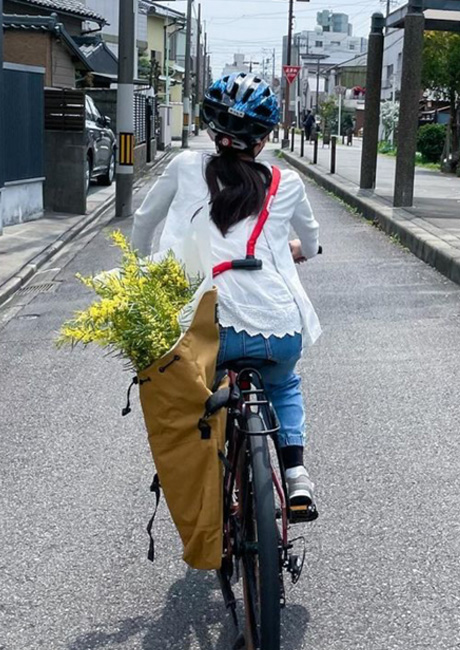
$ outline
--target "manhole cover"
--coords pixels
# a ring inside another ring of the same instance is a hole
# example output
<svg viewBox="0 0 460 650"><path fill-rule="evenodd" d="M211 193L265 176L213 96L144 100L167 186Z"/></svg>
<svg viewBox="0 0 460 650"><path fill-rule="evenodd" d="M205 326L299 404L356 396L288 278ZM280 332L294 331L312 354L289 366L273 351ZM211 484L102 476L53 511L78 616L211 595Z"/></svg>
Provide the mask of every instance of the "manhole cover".
<svg viewBox="0 0 460 650"><path fill-rule="evenodd" d="M23 287L19 289L18 293L23 294L50 293L55 291L59 285L59 283L53 282L31 285Z"/></svg>

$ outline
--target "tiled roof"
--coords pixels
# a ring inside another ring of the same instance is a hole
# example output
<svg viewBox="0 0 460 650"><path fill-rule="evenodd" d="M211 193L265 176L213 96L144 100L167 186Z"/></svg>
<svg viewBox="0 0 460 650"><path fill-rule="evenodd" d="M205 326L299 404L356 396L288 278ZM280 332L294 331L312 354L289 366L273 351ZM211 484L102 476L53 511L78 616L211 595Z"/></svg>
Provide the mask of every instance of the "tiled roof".
<svg viewBox="0 0 460 650"><path fill-rule="evenodd" d="M52 11L76 15L103 24L107 22L104 17L77 0L20 0L22 4L37 6L46 8Z"/></svg>
<svg viewBox="0 0 460 650"><path fill-rule="evenodd" d="M148 14L154 14L163 17L174 18L185 21L186 17L184 13L175 10L170 8L161 6L161 5L156 3L152 0L139 0L139 9L141 13Z"/></svg>
<svg viewBox="0 0 460 650"><path fill-rule="evenodd" d="M57 18L53 16L39 16L9 15L3 14L2 21L3 29L8 30L38 31L45 32L50 32L61 39L72 53L76 57L89 69L92 69L88 61L83 52L78 47L65 28L63 24L59 23Z"/></svg>

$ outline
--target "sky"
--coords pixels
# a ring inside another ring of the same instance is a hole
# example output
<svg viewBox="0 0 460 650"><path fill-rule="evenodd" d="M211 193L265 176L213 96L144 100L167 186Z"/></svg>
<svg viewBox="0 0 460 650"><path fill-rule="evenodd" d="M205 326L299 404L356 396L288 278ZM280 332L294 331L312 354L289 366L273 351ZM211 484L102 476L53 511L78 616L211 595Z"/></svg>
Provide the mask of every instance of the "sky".
<svg viewBox="0 0 460 650"><path fill-rule="evenodd" d="M233 53L240 52L246 55L247 60L260 61L271 56L275 47L277 58L277 74L279 74L281 63L282 36L287 34L288 12L289 0L194 0L195 7L200 1L210 44L211 60L214 78L219 76L225 64L233 62ZM354 29L353 35L367 37L370 29L370 16L377 11L386 12L386 0L357 0L353 1L343 0L313 0L306 2L295 0L295 31L314 29L316 22L316 13L325 9L348 14ZM186 0L170 0L162 4L186 13L187 5ZM392 0L392 9L403 3L398 0Z"/></svg>

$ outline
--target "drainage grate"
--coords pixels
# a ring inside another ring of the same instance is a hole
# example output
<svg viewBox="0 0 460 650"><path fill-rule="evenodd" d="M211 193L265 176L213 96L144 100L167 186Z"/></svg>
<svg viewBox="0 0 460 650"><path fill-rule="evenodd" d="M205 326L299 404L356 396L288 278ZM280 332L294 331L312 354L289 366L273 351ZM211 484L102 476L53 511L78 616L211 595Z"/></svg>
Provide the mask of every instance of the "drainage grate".
<svg viewBox="0 0 460 650"><path fill-rule="evenodd" d="M55 291L59 285L59 283L54 282L46 283L26 286L19 289L18 293L23 294L31 294L46 293L50 293Z"/></svg>

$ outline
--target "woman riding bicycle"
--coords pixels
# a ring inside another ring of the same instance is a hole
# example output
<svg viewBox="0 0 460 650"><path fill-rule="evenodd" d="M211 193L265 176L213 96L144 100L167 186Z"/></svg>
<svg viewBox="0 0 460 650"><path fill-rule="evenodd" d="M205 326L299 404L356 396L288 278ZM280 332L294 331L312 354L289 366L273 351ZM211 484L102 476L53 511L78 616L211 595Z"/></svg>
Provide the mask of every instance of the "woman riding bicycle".
<svg viewBox="0 0 460 650"><path fill-rule="evenodd" d="M312 213L301 178L295 171L284 169L266 223L257 241L256 256L263 266L256 271L231 269L215 276L219 299L220 346L218 366L242 358L268 360L261 372L267 394L280 420L279 436L291 505L307 505L313 502L313 485L304 466L305 416L299 377L294 370L304 350L316 341L321 332L317 316L301 284L294 264L316 256L319 250L318 225ZM224 261L243 258L255 223L272 185L274 172L270 164L256 161L280 117L277 99L267 83L255 75L242 73L222 77L209 88L203 101L203 119L216 146L216 155L195 151L184 151L172 161L135 215L131 243L141 254L150 255L155 227L166 217L165 226L159 248L165 250L177 244L188 230L188 225L196 213L209 203L212 259L216 266ZM292 226L300 239L288 240Z"/></svg>

